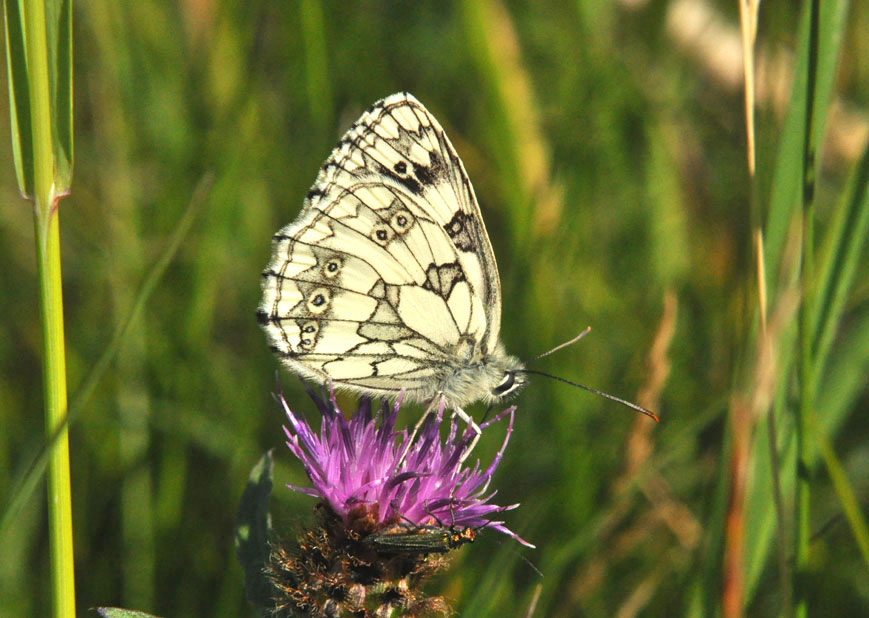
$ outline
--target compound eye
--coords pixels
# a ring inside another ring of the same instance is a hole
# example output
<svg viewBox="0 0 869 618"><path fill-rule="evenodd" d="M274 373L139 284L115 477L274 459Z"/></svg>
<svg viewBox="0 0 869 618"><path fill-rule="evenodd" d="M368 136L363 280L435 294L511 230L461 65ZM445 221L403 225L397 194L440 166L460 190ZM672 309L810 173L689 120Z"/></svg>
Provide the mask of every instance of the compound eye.
<svg viewBox="0 0 869 618"><path fill-rule="evenodd" d="M492 390L493 395L500 397L512 390L515 384L515 375L511 370L505 373L503 380Z"/></svg>

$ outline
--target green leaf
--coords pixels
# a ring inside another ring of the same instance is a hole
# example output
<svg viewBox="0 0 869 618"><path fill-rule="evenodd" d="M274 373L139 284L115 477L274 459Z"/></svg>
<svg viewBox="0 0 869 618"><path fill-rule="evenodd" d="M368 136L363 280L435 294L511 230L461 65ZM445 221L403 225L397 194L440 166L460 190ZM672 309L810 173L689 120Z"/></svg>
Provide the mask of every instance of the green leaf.
<svg viewBox="0 0 869 618"><path fill-rule="evenodd" d="M72 40L72 0L56 0L47 3L47 24L49 47L49 67L51 79L52 126L53 147L55 170L55 185L57 194L62 195L69 193L72 178L73 158L73 121Z"/></svg>
<svg viewBox="0 0 869 618"><path fill-rule="evenodd" d="M13 153L19 190L26 198L32 198L33 194L34 166L32 137L32 127L30 111L30 91L27 76L27 66L24 36L24 28L20 2L9 0L4 3L5 11L7 54L7 71L10 96L10 107L12 131Z"/></svg>
<svg viewBox="0 0 869 618"><path fill-rule="evenodd" d="M269 604L271 585L264 573L269 553L269 538L272 530L269 512L269 501L272 488L273 466L272 452L268 451L261 458L251 472L240 502L237 515L235 541L237 557L245 573L245 587L248 600L259 608Z"/></svg>
<svg viewBox="0 0 869 618"><path fill-rule="evenodd" d="M72 175L73 156L72 107L72 16L70 0L54 0L45 3L48 68L48 86L50 99L52 168L55 195L63 196L69 192ZM28 74L38 68L30 65L27 55L24 23L23 0L10 0L5 3L5 15L7 50L7 72L9 76L10 108L12 131L13 153L19 190L27 199L33 199L35 192L34 135L32 95Z"/></svg>

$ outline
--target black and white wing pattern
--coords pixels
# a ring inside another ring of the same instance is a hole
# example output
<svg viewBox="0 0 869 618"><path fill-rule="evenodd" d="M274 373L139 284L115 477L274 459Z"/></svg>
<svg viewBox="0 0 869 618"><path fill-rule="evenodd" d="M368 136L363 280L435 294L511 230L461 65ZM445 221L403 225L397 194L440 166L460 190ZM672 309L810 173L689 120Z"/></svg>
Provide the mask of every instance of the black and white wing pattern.
<svg viewBox="0 0 869 618"><path fill-rule="evenodd" d="M412 94L398 93L374 103L345 134L322 167L298 218L274 235L272 259L263 274L263 297L257 314L277 355L294 371L307 377L371 395L394 395L404 388L412 399L425 400L444 393L458 406L484 397L502 380L504 351L498 340L501 310L500 283L495 259L474 192L462 163L439 123Z"/></svg>

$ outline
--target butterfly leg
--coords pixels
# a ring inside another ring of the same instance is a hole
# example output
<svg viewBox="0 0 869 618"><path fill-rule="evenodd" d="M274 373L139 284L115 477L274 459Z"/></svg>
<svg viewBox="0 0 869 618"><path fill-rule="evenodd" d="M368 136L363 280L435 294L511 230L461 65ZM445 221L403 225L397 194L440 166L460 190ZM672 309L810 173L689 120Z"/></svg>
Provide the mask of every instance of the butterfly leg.
<svg viewBox="0 0 869 618"><path fill-rule="evenodd" d="M452 410L451 416L458 418L467 424L468 430L472 431L474 434L464 450L458 463L463 463L471 453L475 447L482 433L481 429L471 416L466 413L463 409L457 407Z"/></svg>
<svg viewBox="0 0 869 618"><path fill-rule="evenodd" d="M427 419L436 413L440 406L445 404L445 400L441 394L433 398L422 415L415 425L409 438L406 442L404 450L397 463L394 469L397 471L403 463L416 437Z"/></svg>

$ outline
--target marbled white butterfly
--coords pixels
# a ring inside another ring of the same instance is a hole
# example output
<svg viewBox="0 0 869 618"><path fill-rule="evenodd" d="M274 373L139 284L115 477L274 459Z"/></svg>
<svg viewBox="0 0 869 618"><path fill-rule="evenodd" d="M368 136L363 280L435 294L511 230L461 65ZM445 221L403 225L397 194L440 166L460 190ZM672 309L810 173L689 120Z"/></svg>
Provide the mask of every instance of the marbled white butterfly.
<svg viewBox="0 0 869 618"><path fill-rule="evenodd" d="M409 399L430 403L429 410L443 401L479 435L479 427L461 408L478 400L491 404L519 391L527 382L521 361L507 354L500 340L501 292L497 265L474 192L461 160L437 120L411 94L399 92L374 103L344 135L319 172L298 218L274 235L272 258L262 276L263 297L257 314L274 351L289 368L307 378L371 396L396 396L404 389Z"/></svg>

